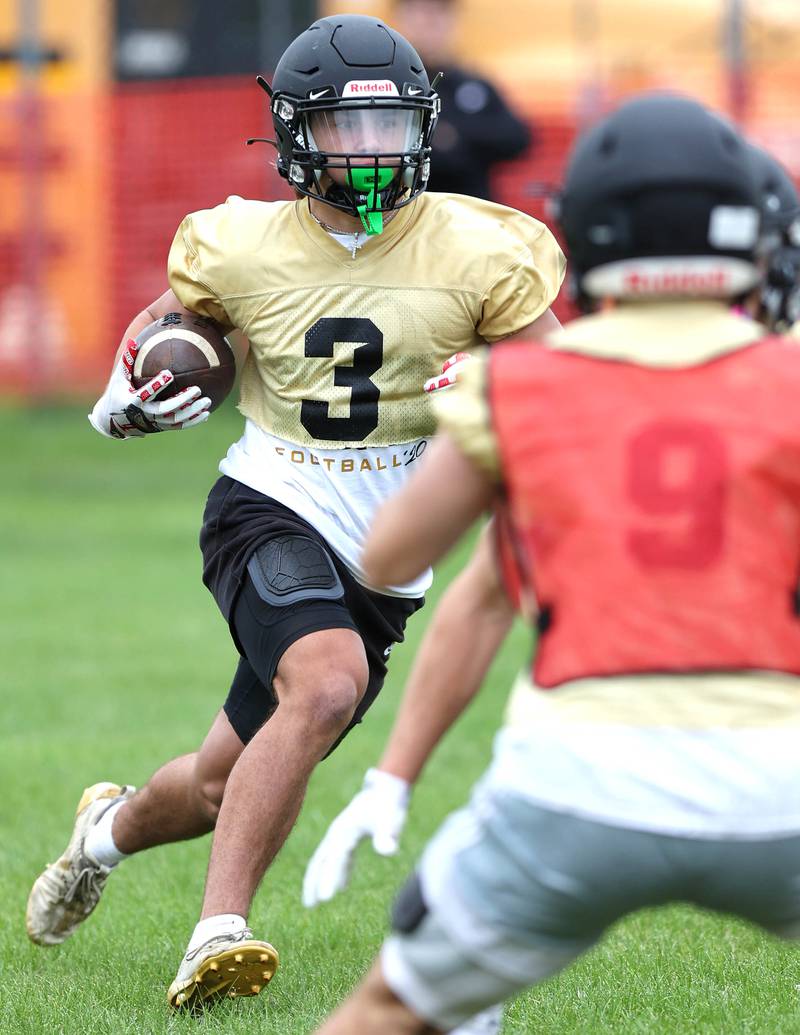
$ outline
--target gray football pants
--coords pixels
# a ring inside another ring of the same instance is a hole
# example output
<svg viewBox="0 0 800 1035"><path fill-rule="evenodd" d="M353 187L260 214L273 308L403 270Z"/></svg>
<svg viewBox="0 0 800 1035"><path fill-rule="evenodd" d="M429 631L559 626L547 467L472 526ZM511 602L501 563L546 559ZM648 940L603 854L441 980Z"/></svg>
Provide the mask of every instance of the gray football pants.
<svg viewBox="0 0 800 1035"><path fill-rule="evenodd" d="M480 785L468 807L450 816L426 849L417 873L401 892L395 907L395 931L385 944L381 956L384 975L392 990L417 1014L447 1032L489 1005L503 1000L557 972L596 942L611 923L639 908L680 901L742 916L783 937L800 937L800 836L760 841L699 840L615 827L542 808L529 800Z"/></svg>

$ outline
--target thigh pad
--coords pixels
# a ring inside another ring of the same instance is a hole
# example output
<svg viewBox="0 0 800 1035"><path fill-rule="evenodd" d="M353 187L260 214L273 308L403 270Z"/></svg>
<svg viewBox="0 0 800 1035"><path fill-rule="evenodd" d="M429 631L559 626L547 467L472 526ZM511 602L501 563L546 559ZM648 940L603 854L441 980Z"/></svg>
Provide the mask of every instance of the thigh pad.
<svg viewBox="0 0 800 1035"><path fill-rule="evenodd" d="M285 606L306 600L337 600L343 597L344 589L331 559L321 544L308 537L298 534L290 533L276 536L261 544L252 554L247 565L248 573L259 596L267 603L274 606Z"/></svg>

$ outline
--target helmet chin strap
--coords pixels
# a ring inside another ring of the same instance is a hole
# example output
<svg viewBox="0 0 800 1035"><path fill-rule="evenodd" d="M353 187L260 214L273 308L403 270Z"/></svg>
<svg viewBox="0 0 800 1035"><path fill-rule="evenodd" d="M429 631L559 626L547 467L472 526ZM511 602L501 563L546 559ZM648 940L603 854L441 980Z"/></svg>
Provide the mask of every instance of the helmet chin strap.
<svg viewBox="0 0 800 1035"><path fill-rule="evenodd" d="M377 235L382 233L384 228L384 218L381 209L381 201L380 192L389 185L394 175L394 169L368 167L366 168L351 168L348 174L349 181L352 188L359 194L366 197L365 203L356 206L365 231L369 235Z"/></svg>

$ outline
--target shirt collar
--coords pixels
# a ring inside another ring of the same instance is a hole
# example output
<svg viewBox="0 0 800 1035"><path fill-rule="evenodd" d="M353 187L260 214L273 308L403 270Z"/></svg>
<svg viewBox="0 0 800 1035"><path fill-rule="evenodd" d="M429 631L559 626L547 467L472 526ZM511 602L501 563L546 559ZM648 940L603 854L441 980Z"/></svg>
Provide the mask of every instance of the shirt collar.
<svg viewBox="0 0 800 1035"><path fill-rule="evenodd" d="M747 316L735 313L723 302L711 301L660 302L623 303L610 310L575 320L546 338L544 345L552 349L576 352L599 358L632 362L652 367L679 367L700 364L754 343L769 334L764 327Z"/></svg>
<svg viewBox="0 0 800 1035"><path fill-rule="evenodd" d="M407 229L416 215L417 199L398 209L394 217L386 223L382 233L371 237L355 250L355 254L347 250L325 230L312 215L309 208L308 199L304 197L295 202L295 213L303 231L313 244L339 264L347 266L357 264L365 258L370 259L386 251Z"/></svg>

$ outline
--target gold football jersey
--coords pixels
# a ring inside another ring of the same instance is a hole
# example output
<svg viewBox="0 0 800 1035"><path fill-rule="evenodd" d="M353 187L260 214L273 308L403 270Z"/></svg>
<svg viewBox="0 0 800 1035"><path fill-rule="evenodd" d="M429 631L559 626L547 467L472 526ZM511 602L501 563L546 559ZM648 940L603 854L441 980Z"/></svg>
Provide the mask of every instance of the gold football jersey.
<svg viewBox="0 0 800 1035"><path fill-rule="evenodd" d="M431 434L436 426L431 404L421 387L454 351L469 351L523 330L553 303L564 276L565 260L549 229L533 218L503 206L458 195L426 194L398 211L382 233L351 254L314 220L305 201L266 202L230 197L224 205L187 215L178 230L169 255L169 283L183 306L245 333L251 344L241 377L240 410L266 432L298 444L327 448L395 445Z"/></svg>

